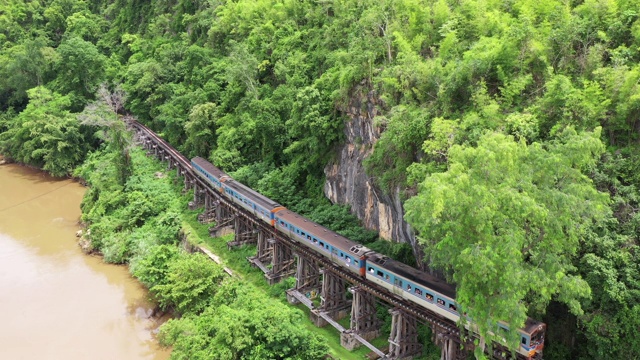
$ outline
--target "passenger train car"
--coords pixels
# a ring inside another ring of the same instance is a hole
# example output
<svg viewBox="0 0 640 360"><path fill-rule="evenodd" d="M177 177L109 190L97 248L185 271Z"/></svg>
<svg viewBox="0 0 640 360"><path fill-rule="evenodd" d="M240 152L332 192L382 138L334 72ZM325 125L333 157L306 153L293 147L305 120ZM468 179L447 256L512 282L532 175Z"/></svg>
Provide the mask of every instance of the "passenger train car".
<svg viewBox="0 0 640 360"><path fill-rule="evenodd" d="M288 210L282 210L275 213L275 228L288 235L291 239L295 239L307 247L319 253L345 268L362 276L365 274L366 255L373 252L362 245L356 243L343 236L332 231L305 218L298 214Z"/></svg>
<svg viewBox="0 0 640 360"><path fill-rule="evenodd" d="M285 208L276 202L262 195L250 188L236 181L225 173L201 157L197 157L192 159L191 163L197 174L204 180L213 186L219 192L261 220L274 226L274 213Z"/></svg>
<svg viewBox="0 0 640 360"><path fill-rule="evenodd" d="M197 157L192 159L192 165L198 175L228 199L301 244L348 270L355 273L405 299L421 306L454 322L460 321L459 305L454 301L456 296L454 287L428 274L375 252L300 215L285 208L279 204L235 180L203 158ZM519 353L529 359L541 359L544 342L545 324L528 318L524 328L518 330L521 338ZM499 323L498 327L509 329L505 323Z"/></svg>
<svg viewBox="0 0 640 360"><path fill-rule="evenodd" d="M460 312L459 307L455 300L455 287L434 277L429 274L413 268L403 263L374 252L368 254L366 260L366 278L371 281L412 302L419 304L423 307L455 322L460 320ZM546 330L546 325L533 319L528 318L523 329L519 329L520 339L520 347L518 352L527 358L541 359L544 345L544 334ZM508 325L501 322L496 326L508 331Z"/></svg>

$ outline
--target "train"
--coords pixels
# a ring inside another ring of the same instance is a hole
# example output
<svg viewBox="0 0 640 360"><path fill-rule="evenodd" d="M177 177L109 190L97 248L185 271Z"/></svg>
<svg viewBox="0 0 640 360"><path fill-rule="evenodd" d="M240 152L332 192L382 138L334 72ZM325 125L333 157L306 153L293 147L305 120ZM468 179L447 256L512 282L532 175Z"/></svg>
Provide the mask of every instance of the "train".
<svg viewBox="0 0 640 360"><path fill-rule="evenodd" d="M455 322L459 321L461 316L459 307L455 300L456 296L455 287L428 274L376 252L298 214L235 180L205 159L200 157L196 157L191 160L192 166L198 176L231 201L296 242L327 258L339 266L386 289L394 294ZM520 339L519 353L527 359L542 359L546 324L530 318L526 322L524 328L519 329ZM499 321L498 327L508 331L508 324Z"/></svg>

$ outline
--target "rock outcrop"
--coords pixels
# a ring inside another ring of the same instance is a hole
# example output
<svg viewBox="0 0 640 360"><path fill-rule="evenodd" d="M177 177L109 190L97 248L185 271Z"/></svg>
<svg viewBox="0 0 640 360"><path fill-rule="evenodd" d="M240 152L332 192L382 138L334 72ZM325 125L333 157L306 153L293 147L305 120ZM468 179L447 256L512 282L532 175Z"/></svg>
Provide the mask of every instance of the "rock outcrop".
<svg viewBox="0 0 640 360"><path fill-rule="evenodd" d="M396 188L391 194L386 194L376 186L364 169L363 162L371 153L374 145L380 137L380 129L376 128L373 120L377 114L379 101L374 91L358 96L354 96L345 111L348 117L345 129L346 141L337 150L338 154L333 162L327 165L324 170L326 177L324 188L325 195L334 203L350 205L352 211L364 224L367 228L378 231L382 238L397 242L406 242L412 245L415 254L417 249L412 229L403 219L404 212L400 196L400 189Z"/></svg>

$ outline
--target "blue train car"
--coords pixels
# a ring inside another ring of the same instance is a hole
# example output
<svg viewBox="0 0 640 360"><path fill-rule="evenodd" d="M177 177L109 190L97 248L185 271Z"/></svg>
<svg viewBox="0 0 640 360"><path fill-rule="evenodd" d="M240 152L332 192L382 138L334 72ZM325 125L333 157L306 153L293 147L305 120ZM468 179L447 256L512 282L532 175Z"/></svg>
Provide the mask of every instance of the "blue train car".
<svg viewBox="0 0 640 360"><path fill-rule="evenodd" d="M223 185L224 194L230 199L237 204L256 216L262 221L274 227L274 213L285 208L278 203L268 198L248 187L234 180L226 180Z"/></svg>
<svg viewBox="0 0 640 360"><path fill-rule="evenodd" d="M348 239L347 238L309 220L296 213L286 210L275 212L275 226L276 228L307 247L330 259L337 264L346 268L351 271L364 276L366 260L366 256L371 250Z"/></svg>
<svg viewBox="0 0 640 360"><path fill-rule="evenodd" d="M206 160L200 157L195 157L190 162L198 175L210 184L219 192L230 200L248 211L255 216L269 225L274 226L274 212L280 210L285 209L281 205L246 186L238 182Z"/></svg>
<svg viewBox="0 0 640 360"><path fill-rule="evenodd" d="M196 157L191 160L192 167L196 170L196 174L197 174L204 180L213 186L218 192L223 193L222 184L226 181L232 179L232 178L209 162L203 158L199 157Z"/></svg>
<svg viewBox="0 0 640 360"><path fill-rule="evenodd" d="M413 268L405 264L372 251L367 257L367 266L366 279L376 283L398 295L455 322L460 320L460 310L458 305L455 301L456 294L455 287L428 274ZM546 324L528 318L524 328L519 330L521 342L518 352L527 358L531 358L542 353ZM501 322L496 325L501 329L508 330L508 324Z"/></svg>

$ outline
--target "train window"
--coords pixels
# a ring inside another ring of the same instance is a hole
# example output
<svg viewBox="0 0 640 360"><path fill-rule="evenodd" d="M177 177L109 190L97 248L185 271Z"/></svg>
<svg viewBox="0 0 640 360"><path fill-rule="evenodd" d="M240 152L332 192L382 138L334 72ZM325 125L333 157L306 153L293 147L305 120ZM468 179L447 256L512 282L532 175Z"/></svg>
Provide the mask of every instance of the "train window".
<svg viewBox="0 0 640 360"><path fill-rule="evenodd" d="M303 232L301 232L302 237L305 237L307 235Z"/></svg>
<svg viewBox="0 0 640 360"><path fill-rule="evenodd" d="M527 345L527 339L524 337L522 337L521 340L521 342L523 345Z"/></svg>
<svg viewBox="0 0 640 360"><path fill-rule="evenodd" d="M382 271L378 270L377 272L377 276L381 277L382 278L384 274L383 273Z"/></svg>
<svg viewBox="0 0 640 360"><path fill-rule="evenodd" d="M388 274L385 274L385 279L386 281L390 281L390 278Z"/></svg>
<svg viewBox="0 0 640 360"><path fill-rule="evenodd" d="M340 254L339 254L341 258L344 258L344 255L341 251ZM350 260L349 261L350 263Z"/></svg>
<svg viewBox="0 0 640 360"><path fill-rule="evenodd" d="M433 302L433 295L432 295L428 293L426 293L426 296L425 296L428 301Z"/></svg>
<svg viewBox="0 0 640 360"><path fill-rule="evenodd" d="M309 235L307 235L307 239L311 241L312 239L313 238Z"/></svg>
<svg viewBox="0 0 640 360"><path fill-rule="evenodd" d="M409 284L407 284L407 291L410 291L411 289L411 285Z"/></svg>
<svg viewBox="0 0 640 360"><path fill-rule="evenodd" d="M356 260L354 260L354 264L358 266L359 266L359 262Z"/></svg>
<svg viewBox="0 0 640 360"><path fill-rule="evenodd" d="M444 306L445 304L444 300L438 298L437 301L438 305Z"/></svg>
<svg viewBox="0 0 640 360"><path fill-rule="evenodd" d="M369 269L369 272L374 273L374 268L373 267L369 267L368 271Z"/></svg>
<svg viewBox="0 0 640 360"><path fill-rule="evenodd" d="M457 312L457 309L455 305L451 304L449 304L449 309L455 312Z"/></svg>
<svg viewBox="0 0 640 360"><path fill-rule="evenodd" d="M315 238L313 238L313 243L316 244L317 244L318 240Z"/></svg>
<svg viewBox="0 0 640 360"><path fill-rule="evenodd" d="M420 289L416 288L415 287L414 293L419 296L422 296L422 291Z"/></svg>
<svg viewBox="0 0 640 360"><path fill-rule="evenodd" d="M320 241L319 244L322 248L323 247L325 246L324 243L324 242Z"/></svg>
<svg viewBox="0 0 640 360"><path fill-rule="evenodd" d="M397 287L402 287L403 282L402 281L402 280L396 278L395 280L394 278L394 285L399 286Z"/></svg>

